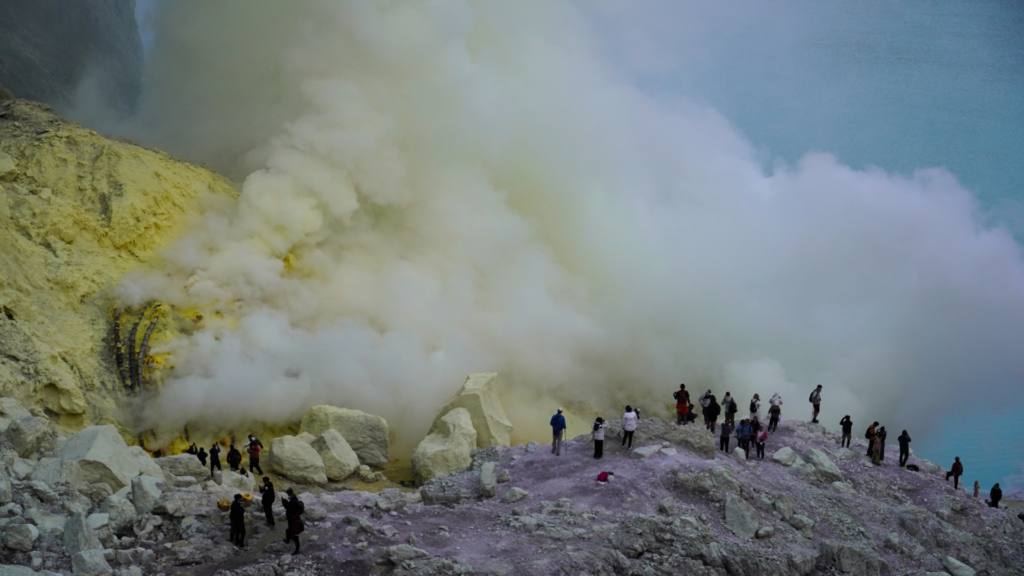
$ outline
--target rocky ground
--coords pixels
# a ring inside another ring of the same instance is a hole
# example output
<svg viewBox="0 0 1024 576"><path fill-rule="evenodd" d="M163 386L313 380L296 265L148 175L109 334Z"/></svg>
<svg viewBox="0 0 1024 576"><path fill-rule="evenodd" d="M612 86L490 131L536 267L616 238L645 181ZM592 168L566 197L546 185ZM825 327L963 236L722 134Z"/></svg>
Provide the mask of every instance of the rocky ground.
<svg viewBox="0 0 1024 576"><path fill-rule="evenodd" d="M282 543L283 521L267 529L256 506L249 510L247 550L239 550L227 543L227 516L215 506L219 498L252 489L248 479L225 473L223 486L201 477L205 470L188 455L151 460L137 448L114 447L95 426L67 439L48 436L44 419L20 416L0 439L0 529L3 533L0 574L74 573L234 575L337 574L575 574L780 574L1024 574L1024 523L1013 510L991 508L948 483L937 465L912 458L921 472L899 469L892 446L882 467L872 466L856 442L853 451L839 448L837 436L816 425L787 421L769 441L766 460L746 460L714 450L717 444L702 427L642 420L631 452L618 445L616 427L610 429L604 459L594 460L588 437L568 441L564 455L554 457L548 446L493 447L474 451L471 469L431 480L417 490L398 487L371 473L377 492L297 487L306 503L306 528L301 555ZM89 463L114 460L117 451L131 451L137 472L126 484ZM603 486L594 481L600 471L615 471L615 480ZM278 479L279 491L290 485Z"/></svg>

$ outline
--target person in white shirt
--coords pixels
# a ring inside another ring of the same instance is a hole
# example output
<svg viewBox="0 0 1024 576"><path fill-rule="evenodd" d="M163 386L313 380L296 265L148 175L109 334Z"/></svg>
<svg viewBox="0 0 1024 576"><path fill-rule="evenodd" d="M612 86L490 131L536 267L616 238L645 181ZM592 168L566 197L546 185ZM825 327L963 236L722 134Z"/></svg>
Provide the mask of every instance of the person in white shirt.
<svg viewBox="0 0 1024 576"><path fill-rule="evenodd" d="M638 416L631 406L627 405L622 420L623 438L622 445L631 449L632 441L634 432L637 426Z"/></svg>
<svg viewBox="0 0 1024 576"><path fill-rule="evenodd" d="M750 417L755 418L759 421L761 420L761 416L760 411L761 403L759 395L755 393L750 403Z"/></svg>
<svg viewBox="0 0 1024 576"><path fill-rule="evenodd" d="M814 391L813 390L808 400L813 404L813 410L812 423L818 423L818 415L820 411L822 385L819 384Z"/></svg>
<svg viewBox="0 0 1024 576"><path fill-rule="evenodd" d="M603 447L605 431L609 424L600 417L597 417L594 423L592 434L595 446L594 459L600 459L603 455Z"/></svg>

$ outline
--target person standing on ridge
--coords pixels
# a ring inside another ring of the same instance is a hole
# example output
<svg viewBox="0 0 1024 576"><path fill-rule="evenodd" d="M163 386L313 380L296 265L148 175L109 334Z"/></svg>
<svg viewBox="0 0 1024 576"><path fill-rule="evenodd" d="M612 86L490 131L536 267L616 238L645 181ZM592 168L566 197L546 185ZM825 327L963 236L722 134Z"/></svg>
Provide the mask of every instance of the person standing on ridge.
<svg viewBox="0 0 1024 576"><path fill-rule="evenodd" d="M734 397L727 391L722 402L722 407L725 415L723 421L735 427L735 415L738 411L738 407Z"/></svg>
<svg viewBox="0 0 1024 576"><path fill-rule="evenodd" d="M736 427L732 423L724 422L721 427L720 442L720 449L727 454L729 451L730 437Z"/></svg>
<svg viewBox="0 0 1024 576"><path fill-rule="evenodd" d="M211 477L213 473L215 467L219 472L221 469L220 457L221 449L219 444L215 442L212 445L209 452L210 459L210 463Z"/></svg>
<svg viewBox="0 0 1024 576"><path fill-rule="evenodd" d="M260 451L262 446L260 442L254 439L250 436L251 441L248 445L247 451L249 458L249 471L255 476L257 470L260 474L264 473L260 466Z"/></svg>
<svg viewBox="0 0 1024 576"><path fill-rule="evenodd" d="M777 430L781 415L781 407L783 401L779 393L775 393L769 401L770 407L768 411L769 417L768 431L773 432Z"/></svg>
<svg viewBox="0 0 1024 576"><path fill-rule="evenodd" d="M910 454L909 444L912 441L906 429L898 438L899 448L900 452L899 457L899 464L901 468L905 468Z"/></svg>
<svg viewBox="0 0 1024 576"><path fill-rule="evenodd" d="M186 453L193 455L197 455L198 451L197 447L195 443L192 443L186 451Z"/></svg>
<svg viewBox="0 0 1024 576"><path fill-rule="evenodd" d="M873 443L877 434L876 433L876 428L880 423L876 421L868 428L866 432L865 437L868 442L866 455L871 458L873 451Z"/></svg>
<svg viewBox="0 0 1024 576"><path fill-rule="evenodd" d="M293 488L288 488L286 492L288 496L285 499L283 503L286 515L286 529L284 543L294 540L295 548L293 555L297 555L300 551L300 545L299 536L304 530L304 523L301 516L304 512L304 504L294 493Z"/></svg>
<svg viewBox="0 0 1024 576"><path fill-rule="evenodd" d="M963 466L959 458L960 457L955 457L955 461L950 470L945 474L947 482L951 475L954 479L954 490L958 489L959 478L963 473Z"/></svg>
<svg viewBox="0 0 1024 576"><path fill-rule="evenodd" d="M979 481L975 480L974 482L973 489L973 496L975 499L979 498L980 489L980 485Z"/></svg>
<svg viewBox="0 0 1024 576"><path fill-rule="evenodd" d="M812 423L818 423L818 416L820 409L822 385L819 384L814 391L810 394L809 400L813 407Z"/></svg>
<svg viewBox="0 0 1024 576"><path fill-rule="evenodd" d="M707 410L705 418L706 420L706 425L709 431L714 435L716 427L716 422L721 412L721 408L713 394L710 398L710 403L706 410Z"/></svg>
<svg viewBox="0 0 1024 576"><path fill-rule="evenodd" d="M705 420L705 425L707 425L707 409L710 404L710 399L713 395L710 389L709 389L698 398L698 403L701 407L701 414Z"/></svg>
<svg viewBox="0 0 1024 576"><path fill-rule="evenodd" d="M204 448L200 447L196 455L200 462L205 468L207 461L207 454Z"/></svg>
<svg viewBox="0 0 1024 576"><path fill-rule="evenodd" d="M235 494L229 510L230 526L230 539L233 544L240 548L244 548L244 541L246 532L245 527L245 511L242 502L242 494Z"/></svg>
<svg viewBox="0 0 1024 576"><path fill-rule="evenodd" d="M999 508L999 502L1002 497L1002 490L997 482L990 491L990 499L986 500L986 502L990 507L995 508Z"/></svg>
<svg viewBox="0 0 1024 576"><path fill-rule="evenodd" d="M621 424L623 432L623 436L622 445L628 447L626 448L631 449L633 436L637 426L638 417L631 406L627 404L622 419Z"/></svg>
<svg viewBox="0 0 1024 576"><path fill-rule="evenodd" d="M879 442L880 447L879 456L879 461L884 461L885 449L885 441L887 437L887 433L885 427L881 426L877 433L877 439Z"/></svg>
<svg viewBox="0 0 1024 576"><path fill-rule="evenodd" d="M852 430L853 424L849 415L845 415L840 422L842 432L841 443L841 447L849 448L852 438Z"/></svg>
<svg viewBox="0 0 1024 576"><path fill-rule="evenodd" d="M756 392L750 402L750 418L760 420L761 416L760 410L761 402L759 395Z"/></svg>
<svg viewBox="0 0 1024 576"><path fill-rule="evenodd" d="M679 390L673 393L673 397L676 401L677 425L685 425L687 422L687 415L689 411L689 394L685 388L685 384L680 384Z"/></svg>
<svg viewBox="0 0 1024 576"><path fill-rule="evenodd" d="M229 450L226 457L227 462L231 471L237 472L241 463L241 454L232 443L229 447Z"/></svg>
<svg viewBox="0 0 1024 576"><path fill-rule="evenodd" d="M551 417L550 421L550 425L552 428L553 437L552 448L552 453L560 457L564 431L566 428L566 422L563 413L563 409L559 407L556 414Z"/></svg>
<svg viewBox="0 0 1024 576"><path fill-rule="evenodd" d="M595 447L594 458L599 459L603 457L603 449L605 430L609 425L600 417L597 417L593 426L592 435Z"/></svg>
<svg viewBox="0 0 1024 576"><path fill-rule="evenodd" d="M275 489L269 477L265 476L261 479L263 480L263 485L259 487L259 491L262 496L262 504L265 514L267 526L275 527L275 522L273 514L272 506L276 498Z"/></svg>
<svg viewBox="0 0 1024 576"><path fill-rule="evenodd" d="M876 433L875 438L871 442L871 455L872 463L877 466L881 464L881 460L880 455L883 445L880 433Z"/></svg>

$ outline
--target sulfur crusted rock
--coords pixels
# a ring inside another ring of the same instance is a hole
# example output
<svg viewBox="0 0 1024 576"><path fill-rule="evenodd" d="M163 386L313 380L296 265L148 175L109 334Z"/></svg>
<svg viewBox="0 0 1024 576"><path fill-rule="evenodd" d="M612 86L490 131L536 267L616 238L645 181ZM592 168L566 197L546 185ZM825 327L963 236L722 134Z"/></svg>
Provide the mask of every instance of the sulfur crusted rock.
<svg viewBox="0 0 1024 576"><path fill-rule="evenodd" d="M15 449L23 459L39 450L46 449L52 445L53 433L48 421L44 418L30 416L13 421L8 428L7 433Z"/></svg>
<svg viewBox="0 0 1024 576"><path fill-rule="evenodd" d="M139 474L139 465L115 427L111 425L87 427L72 436L54 452L54 458L67 458L76 461L86 481L93 483L105 482L115 490L119 490L128 484L132 478Z"/></svg>
<svg viewBox="0 0 1024 576"><path fill-rule="evenodd" d="M339 432L359 458L360 463L378 468L382 468L387 465L388 460L389 442L387 422L382 418L359 411L326 405L318 405L310 408L303 417L301 423L301 432L308 433L315 437L321 435L325 430L333 428Z"/></svg>
<svg viewBox="0 0 1024 576"><path fill-rule="evenodd" d="M309 484L324 484L328 481L323 460L314 448L307 443L293 436L282 436L273 439L269 447L267 463L276 472L294 481Z"/></svg>
<svg viewBox="0 0 1024 576"><path fill-rule="evenodd" d="M466 468L472 463L471 452L476 445L476 434L469 411L464 408L455 408L443 416L435 425L432 432L422 440L413 453L412 460L413 471L421 483L436 476L449 474Z"/></svg>
<svg viewBox="0 0 1024 576"><path fill-rule="evenodd" d="M310 444L320 455L325 467L325 472L328 478L333 481L342 481L357 470L360 465L358 458L343 436L336 430L332 428L326 430Z"/></svg>
<svg viewBox="0 0 1024 576"><path fill-rule="evenodd" d="M441 418L455 408L464 408L469 412L473 427L477 433L476 445L480 448L496 445L509 446L512 426L505 413L497 393L498 381L498 373L475 373L469 375L462 387L450 401L439 412L431 428L431 433Z"/></svg>
<svg viewBox="0 0 1024 576"><path fill-rule="evenodd" d="M160 467L166 478L166 475L179 476L190 476L197 479L208 479L211 473L201 463L195 455L187 454L182 454L164 457L155 459L156 464Z"/></svg>
<svg viewBox="0 0 1024 576"><path fill-rule="evenodd" d="M13 398L6 398L0 398L0 433L6 432L10 424L15 420L33 416L18 401Z"/></svg>

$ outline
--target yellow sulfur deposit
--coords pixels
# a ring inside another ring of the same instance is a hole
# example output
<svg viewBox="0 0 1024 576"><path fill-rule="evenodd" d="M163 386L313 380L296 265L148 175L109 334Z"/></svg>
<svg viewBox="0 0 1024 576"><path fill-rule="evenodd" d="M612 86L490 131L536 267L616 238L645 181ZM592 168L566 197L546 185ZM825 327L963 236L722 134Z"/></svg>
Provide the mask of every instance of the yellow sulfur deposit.
<svg viewBox="0 0 1024 576"><path fill-rule="evenodd" d="M231 183L222 177L159 152L108 139L62 118L47 106L29 101L0 101L0 395L18 398L25 406L71 430L102 421L120 420L117 404L123 393L114 358L111 287L127 272L155 257L155 250L184 231L189 215L198 214L202 200L210 195L235 196ZM121 333L125 339L141 309L121 314ZM140 327L140 339L154 313L166 317L181 315L153 307ZM163 338L170 327L157 325L151 347ZM155 357L148 362L166 364L167 358Z"/></svg>

